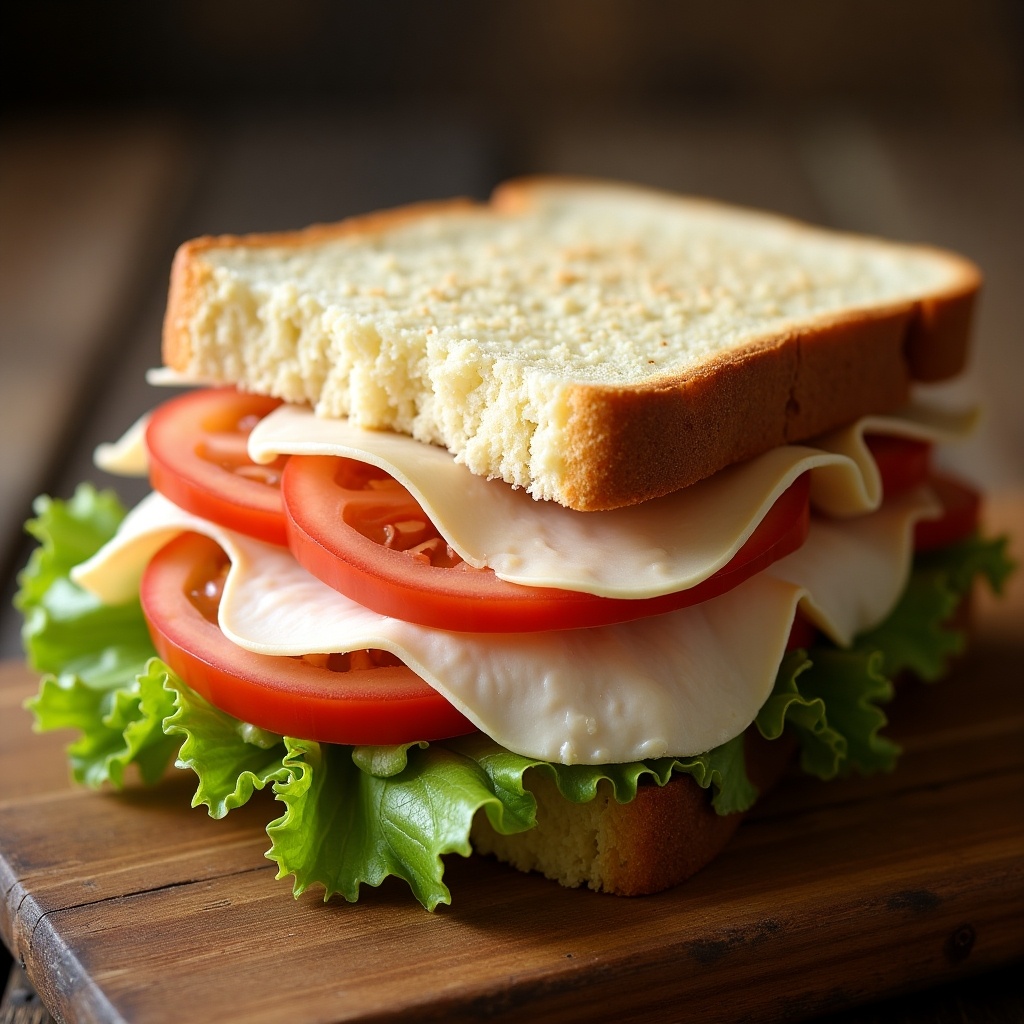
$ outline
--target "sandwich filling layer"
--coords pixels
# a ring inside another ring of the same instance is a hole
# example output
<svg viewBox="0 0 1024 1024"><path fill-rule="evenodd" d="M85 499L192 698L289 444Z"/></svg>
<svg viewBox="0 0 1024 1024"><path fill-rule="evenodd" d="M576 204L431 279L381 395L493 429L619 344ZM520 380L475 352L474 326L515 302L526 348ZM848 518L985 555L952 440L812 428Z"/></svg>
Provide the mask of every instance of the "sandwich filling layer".
<svg viewBox="0 0 1024 1024"><path fill-rule="evenodd" d="M798 609L839 646L881 621L896 603L910 573L914 524L941 511L927 488L918 488L867 512L842 519L815 515L805 546L728 593L692 607L615 626L521 634L468 634L430 628L371 612L323 584L297 564L288 551L219 527L153 494L128 516L117 537L75 573L77 582L110 601L137 591L142 569L156 551L177 534L189 529L215 538L232 560L218 614L221 627L230 640L249 651L283 657L377 649L390 651L443 695L483 732L512 751L555 762L596 764L702 753L739 735L753 720L771 689ZM900 421L869 420L830 440L833 450L796 448L782 463L811 470L813 487L833 509L870 508L880 501L876 467L862 446L865 430L921 437L940 433L923 414ZM614 561L630 542L606 539L607 546L582 545L555 584L561 587L596 569L600 560ZM438 475L431 459L405 461L400 457L388 459L423 494ZM757 507L778 488L757 471L749 479ZM518 499L513 494L512 518L497 523L497 532L517 533ZM482 486L511 492L501 483L481 481L453 463L454 469ZM439 516L441 530L458 534L459 520ZM725 543L726 552L739 546L734 538ZM566 517L590 519L590 515L569 512ZM722 518L712 502L709 518ZM371 445L369 461L380 457Z"/></svg>

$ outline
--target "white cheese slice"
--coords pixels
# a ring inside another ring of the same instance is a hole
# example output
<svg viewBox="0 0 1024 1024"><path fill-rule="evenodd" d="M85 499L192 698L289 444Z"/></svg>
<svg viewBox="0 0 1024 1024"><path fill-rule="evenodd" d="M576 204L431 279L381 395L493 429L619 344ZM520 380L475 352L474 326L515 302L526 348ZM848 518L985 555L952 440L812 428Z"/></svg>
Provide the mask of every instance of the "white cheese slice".
<svg viewBox="0 0 1024 1024"><path fill-rule="evenodd" d="M874 415L864 417L852 425L821 435L808 443L815 447L848 459L862 469L865 475L865 491L872 496L880 492L880 479L866 442L866 436L877 435L915 440L936 444L964 441L975 429L980 414L976 408L958 410L918 400L910 403L897 415ZM811 474L811 502L814 507L834 518L861 514L855 503L847 503L842 479L823 472Z"/></svg>
<svg viewBox="0 0 1024 1024"><path fill-rule="evenodd" d="M150 386L159 387L175 387L194 388L204 386L223 386L226 382L217 380L192 373L185 373L166 366L156 366L146 371L146 381Z"/></svg>
<svg viewBox="0 0 1024 1024"><path fill-rule="evenodd" d="M524 491L474 475L446 451L391 432L365 430L346 421L321 418L305 407L284 405L259 422L249 437L249 452L254 461L267 462L282 454L346 456L377 466L396 478L412 493L446 541L473 567L489 566L500 578L522 585L559 588L618 598L645 598L692 588L729 562L784 491L804 472L810 472L814 506L833 516L860 516L879 507L881 499L880 476L863 437L875 433L940 441L964 435L974 415L952 413L911 404L900 416L871 416L809 444L781 446L677 492L634 506L609 511L580 513L551 502L535 501Z"/></svg>
<svg viewBox="0 0 1024 1024"><path fill-rule="evenodd" d="M133 423L118 441L99 444L94 451L93 460L95 465L102 470L111 474L129 477L145 477L148 473L148 456L145 444L145 433L151 414L146 413Z"/></svg>
<svg viewBox="0 0 1024 1024"><path fill-rule="evenodd" d="M490 566L499 577L519 584L559 588L635 600L694 587L729 562L780 495L801 473L810 472L813 505L835 517L859 516L878 507L881 497L880 476L864 440L866 434L909 437L936 442L962 437L972 426L975 414L952 412L918 403L910 405L900 416L872 416L804 445L782 446L676 493L637 506L605 512L578 513L551 502L540 502L498 480L488 481L469 472L446 451L395 433L362 430L343 420L323 420L302 407L282 406L260 422L250 436L250 453L260 462L285 454L323 454L350 457L376 465L395 477L414 494L447 542L472 566ZM145 463L143 420L102 456L103 468L136 470Z"/></svg>
<svg viewBox="0 0 1024 1024"><path fill-rule="evenodd" d="M465 714L471 722L509 750L562 763L605 763L704 751L735 736L751 722L771 690L798 600L798 588L767 578L754 580L722 597L687 610L622 625L584 630L518 634L466 634L427 628L373 613L347 600L306 573L281 550L239 537L221 605L221 625L229 639L250 650L279 655L373 648L392 652Z"/></svg>
<svg viewBox="0 0 1024 1024"><path fill-rule="evenodd" d="M940 517L942 506L929 487L919 487L890 499L876 512L856 519L836 520L814 517L808 541L801 548L768 567L763 574L801 588L801 608L806 617L839 646L848 646L856 635L877 625L894 607L909 580L914 546L914 526L919 520Z"/></svg>
<svg viewBox="0 0 1024 1024"><path fill-rule="evenodd" d="M234 533L178 509L159 495L150 495L127 517L117 537L73 574L78 583L108 601L133 594L149 556L175 532L191 528L217 539L232 560L220 610L220 624L229 638L248 650L279 656L378 648L393 652L464 713L478 728L512 751L563 763L604 763L702 752L730 739L749 725L771 690L797 607L802 601L827 632L861 631L886 616L910 572L913 522L935 512L937 505L926 489L906 494L865 519L825 529L815 520L803 551L807 558L758 575L723 596L687 609L616 626L532 634L462 634L427 628L370 612L314 579L283 549Z"/></svg>

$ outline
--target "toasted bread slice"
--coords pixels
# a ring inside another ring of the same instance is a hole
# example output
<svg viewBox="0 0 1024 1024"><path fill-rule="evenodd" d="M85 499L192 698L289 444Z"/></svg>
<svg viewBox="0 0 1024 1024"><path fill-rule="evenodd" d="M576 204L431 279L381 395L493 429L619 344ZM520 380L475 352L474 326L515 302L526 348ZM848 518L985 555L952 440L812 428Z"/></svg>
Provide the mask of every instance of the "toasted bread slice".
<svg viewBox="0 0 1024 1024"><path fill-rule="evenodd" d="M745 815L737 813L719 816L712 807L710 795L688 775L677 775L663 788L653 784L639 786L635 800L622 804L617 803L607 782L600 785L595 800L581 804L571 803L560 795L554 782L546 775L535 770L527 774L528 786L538 801L536 828L509 836L496 832L482 813L474 820L472 838L475 852L493 855L523 872L537 872L568 887L583 887L624 896L646 895L676 886L712 861L728 843ZM752 728L744 738L748 774L762 794L774 787L783 775L795 751L795 742L788 735L774 741L765 740Z"/></svg>
<svg viewBox="0 0 1024 1024"><path fill-rule="evenodd" d="M448 448L473 470L579 510L615 508L670 492L779 444L802 440L867 413L891 411L906 399L910 380L937 380L957 374L965 361L971 308L981 280L974 265L950 253L828 232L769 215L628 186L560 179L531 179L504 184L487 205L462 200L414 206L293 233L196 239L182 246L175 260L164 332L164 360L170 368L314 406L322 416L350 416L367 427L393 429Z"/></svg>

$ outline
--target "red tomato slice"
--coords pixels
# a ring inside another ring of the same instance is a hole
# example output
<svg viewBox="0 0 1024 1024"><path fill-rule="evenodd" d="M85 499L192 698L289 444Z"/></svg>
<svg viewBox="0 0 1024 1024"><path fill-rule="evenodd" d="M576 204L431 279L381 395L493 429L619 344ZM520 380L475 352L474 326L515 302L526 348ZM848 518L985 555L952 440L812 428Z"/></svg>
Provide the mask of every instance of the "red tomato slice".
<svg viewBox="0 0 1024 1024"><path fill-rule="evenodd" d="M919 521L915 527L915 551L927 551L948 546L966 539L979 527L981 500L979 493L967 485L948 476L933 474L929 482L943 506L944 512L940 519Z"/></svg>
<svg viewBox="0 0 1024 1024"><path fill-rule="evenodd" d="M785 650L789 651L799 648L806 648L812 646L818 638L818 630L803 614L798 607Z"/></svg>
<svg viewBox="0 0 1024 1024"><path fill-rule="evenodd" d="M348 459L293 455L284 471L282 490L287 518L289 546L299 563L325 583L366 607L405 620L448 630L493 632L538 631L606 625L675 610L722 594L804 543L809 526L809 482L805 474L784 493L731 562L712 577L692 589L642 600L614 599L556 589L525 586L502 581L490 569L473 569L448 547L407 490L380 470Z"/></svg>
<svg viewBox="0 0 1024 1024"><path fill-rule="evenodd" d="M151 486L183 509L221 525L281 546L287 543L280 491L280 476L287 458L282 457L267 465L257 465L248 458L246 440L256 422L282 403L275 398L241 393L227 388L198 390L166 401L153 413L146 432Z"/></svg>
<svg viewBox="0 0 1024 1024"><path fill-rule="evenodd" d="M881 435L866 435L865 441L880 472L884 495L888 497L901 493L927 481L930 475L930 463L932 447L931 443L904 438Z"/></svg>
<svg viewBox="0 0 1024 1024"><path fill-rule="evenodd" d="M243 650L227 639L215 622L227 557L215 541L187 532L165 546L149 564L142 581L140 596L153 641L161 658L194 690L220 709L244 721L284 735L340 744L387 744L445 738L475 731L475 727L448 701L405 666L386 653L373 651L323 657L321 666L308 659L264 656Z"/></svg>

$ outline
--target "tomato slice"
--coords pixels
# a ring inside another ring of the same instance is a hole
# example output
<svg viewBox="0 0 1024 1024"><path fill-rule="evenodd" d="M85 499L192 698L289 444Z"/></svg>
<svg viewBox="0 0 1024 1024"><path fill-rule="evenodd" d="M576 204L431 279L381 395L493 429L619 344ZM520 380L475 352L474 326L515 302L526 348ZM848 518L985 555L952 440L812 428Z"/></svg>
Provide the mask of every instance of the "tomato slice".
<svg viewBox="0 0 1024 1024"><path fill-rule="evenodd" d="M312 659L264 656L241 649L226 638L215 621L220 588L229 561L214 540L187 532L166 545L151 561L143 577L140 594L143 609L157 653L195 691L222 710L242 720L280 734L340 744L389 744L449 737L474 732L475 728L452 704L400 662L384 652L363 652Z"/></svg>
<svg viewBox="0 0 1024 1024"><path fill-rule="evenodd" d="M284 547L287 541L280 491L281 472L287 460L284 456L267 465L257 465L248 458L246 437L258 421L282 403L276 399L223 388L199 390L173 398L155 409L146 431L146 443L149 453L151 486L183 509L226 527Z"/></svg>
<svg viewBox="0 0 1024 1024"><path fill-rule="evenodd" d="M532 631L589 627L627 621L692 605L726 592L803 543L809 527L809 482L805 474L782 495L732 561L712 577L689 590L638 600L608 598L558 589L526 586L500 580L490 569L472 569L446 545L408 490L381 470L352 460L315 456L292 456L284 471L282 489L287 519L289 547L300 564L328 585L373 611L447 630L495 632Z"/></svg>
<svg viewBox="0 0 1024 1024"><path fill-rule="evenodd" d="M799 648L806 648L812 646L818 638L818 629L804 615L798 607L786 646L787 652Z"/></svg>
<svg viewBox="0 0 1024 1024"><path fill-rule="evenodd" d="M883 435L865 435L865 441L878 468L882 480L883 494L890 497L926 482L930 478L931 443L906 438Z"/></svg>
<svg viewBox="0 0 1024 1024"><path fill-rule="evenodd" d="M915 527L915 551L928 551L958 543L973 534L978 527L980 519L981 499L978 492L966 484L946 475L932 474L929 483L943 506L943 516L934 520L920 520Z"/></svg>

